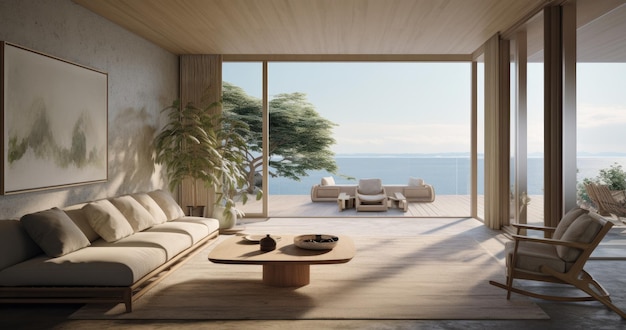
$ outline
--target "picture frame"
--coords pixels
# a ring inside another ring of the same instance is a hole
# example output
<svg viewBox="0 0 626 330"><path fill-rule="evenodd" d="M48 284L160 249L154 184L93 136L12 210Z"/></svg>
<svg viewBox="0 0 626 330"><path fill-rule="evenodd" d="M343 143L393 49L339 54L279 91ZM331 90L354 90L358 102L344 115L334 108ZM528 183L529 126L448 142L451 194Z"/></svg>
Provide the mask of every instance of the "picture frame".
<svg viewBox="0 0 626 330"><path fill-rule="evenodd" d="M0 41L0 68L2 79L0 83L0 111L2 119L0 142L2 152L0 194L5 195L108 181L108 74L103 72L35 51L4 41Z"/></svg>

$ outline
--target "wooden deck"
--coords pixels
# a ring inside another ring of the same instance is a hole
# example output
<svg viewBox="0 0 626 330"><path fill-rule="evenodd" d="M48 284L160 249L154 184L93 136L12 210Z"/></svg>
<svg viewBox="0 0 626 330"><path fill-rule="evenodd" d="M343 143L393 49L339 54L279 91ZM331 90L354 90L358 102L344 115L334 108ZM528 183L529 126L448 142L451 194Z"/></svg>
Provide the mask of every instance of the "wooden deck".
<svg viewBox="0 0 626 330"><path fill-rule="evenodd" d="M409 202L408 211L403 213L401 209L391 208L384 212L357 212L354 208L340 211L336 202L312 202L309 195L270 195L268 201L268 217L430 217L470 217L470 195L438 195L433 203ZM528 208L528 223L543 223L543 196L531 196L531 202ZM251 199L242 209L248 214L255 210L261 210L260 203ZM483 203L479 203L479 214L483 214L482 208ZM478 199L481 201L482 195Z"/></svg>

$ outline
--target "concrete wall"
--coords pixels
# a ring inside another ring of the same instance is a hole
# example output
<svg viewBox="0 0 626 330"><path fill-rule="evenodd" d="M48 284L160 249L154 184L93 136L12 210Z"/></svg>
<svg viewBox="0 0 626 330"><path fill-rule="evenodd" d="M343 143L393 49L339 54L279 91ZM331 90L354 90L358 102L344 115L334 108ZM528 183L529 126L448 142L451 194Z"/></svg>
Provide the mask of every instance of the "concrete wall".
<svg viewBox="0 0 626 330"><path fill-rule="evenodd" d="M159 112L178 96L178 57L139 37L74 3L70 0L1 0L0 5L0 39L108 73L108 182L104 183L3 196L0 196L0 219L17 218L24 214L56 206L60 207L99 198L166 187L161 168L152 161L152 141L156 133L163 125L165 118Z"/></svg>

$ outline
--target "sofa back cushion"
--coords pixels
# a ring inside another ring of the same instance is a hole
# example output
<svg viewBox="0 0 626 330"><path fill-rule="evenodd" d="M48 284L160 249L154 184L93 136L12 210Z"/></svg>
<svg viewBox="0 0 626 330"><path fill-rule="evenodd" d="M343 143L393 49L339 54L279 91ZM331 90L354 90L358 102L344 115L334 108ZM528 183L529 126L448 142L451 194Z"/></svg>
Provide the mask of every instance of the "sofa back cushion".
<svg viewBox="0 0 626 330"><path fill-rule="evenodd" d="M41 249L30 237L18 220L0 220L0 270L27 260L44 252Z"/></svg>
<svg viewBox="0 0 626 330"><path fill-rule="evenodd" d="M155 224L159 224L163 223L167 221L167 216L161 208L153 198L146 193L136 193L131 196L136 199L152 216L153 220Z"/></svg>
<svg viewBox="0 0 626 330"><path fill-rule="evenodd" d="M323 177L321 180L321 185L324 186L331 186L335 185L335 181L333 177L331 176L329 177Z"/></svg>
<svg viewBox="0 0 626 330"><path fill-rule="evenodd" d="M600 220L593 217L589 214L585 213L576 218L562 235L561 240L566 241L584 243L590 243L594 239L601 229L603 224ZM556 249L559 257L567 262L574 262L580 256L581 250L569 247L557 245Z"/></svg>
<svg viewBox="0 0 626 330"><path fill-rule="evenodd" d="M423 186L424 184L424 180L420 178L418 178L410 177L408 184L408 186Z"/></svg>
<svg viewBox="0 0 626 330"><path fill-rule="evenodd" d="M134 232L132 227L122 213L108 200L100 200L88 203L83 208L91 226L106 242L113 242L125 237L132 235Z"/></svg>
<svg viewBox="0 0 626 330"><path fill-rule="evenodd" d="M155 222L152 216L136 199L129 195L110 198L109 200L124 216L135 232L140 232L153 226Z"/></svg>
<svg viewBox="0 0 626 330"><path fill-rule="evenodd" d="M579 217L584 214L588 214L588 211L581 208L575 207L565 214L560 221L555 230L552 236L553 239L561 239L563 235L572 223Z"/></svg>
<svg viewBox="0 0 626 330"><path fill-rule="evenodd" d="M21 218L22 225L28 234L47 255L51 257L58 257L83 248L90 245L90 241L65 212L57 208L47 210L25 215Z"/></svg>
<svg viewBox="0 0 626 330"><path fill-rule="evenodd" d="M152 197L165 213L168 221L174 220L179 218L185 216L185 215L182 209L169 193L162 190L156 190L148 193L148 195Z"/></svg>

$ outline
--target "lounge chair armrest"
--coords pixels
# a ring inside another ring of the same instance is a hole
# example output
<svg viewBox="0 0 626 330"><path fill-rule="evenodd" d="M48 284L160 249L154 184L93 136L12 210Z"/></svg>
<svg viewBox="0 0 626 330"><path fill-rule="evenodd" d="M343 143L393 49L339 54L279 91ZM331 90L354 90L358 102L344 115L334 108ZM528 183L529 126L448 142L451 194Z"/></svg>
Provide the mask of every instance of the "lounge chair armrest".
<svg viewBox="0 0 626 330"><path fill-rule="evenodd" d="M590 245L589 243L585 243L568 241L558 240L546 238L542 238L532 237L520 235L512 235L512 238L517 241L527 241L548 244L553 245L557 245L575 248L583 250L588 248Z"/></svg>
<svg viewBox="0 0 626 330"><path fill-rule="evenodd" d="M521 229L526 229L537 230L547 232L554 232L556 229L556 227L551 227L534 225L522 224L512 224L512 226Z"/></svg>

